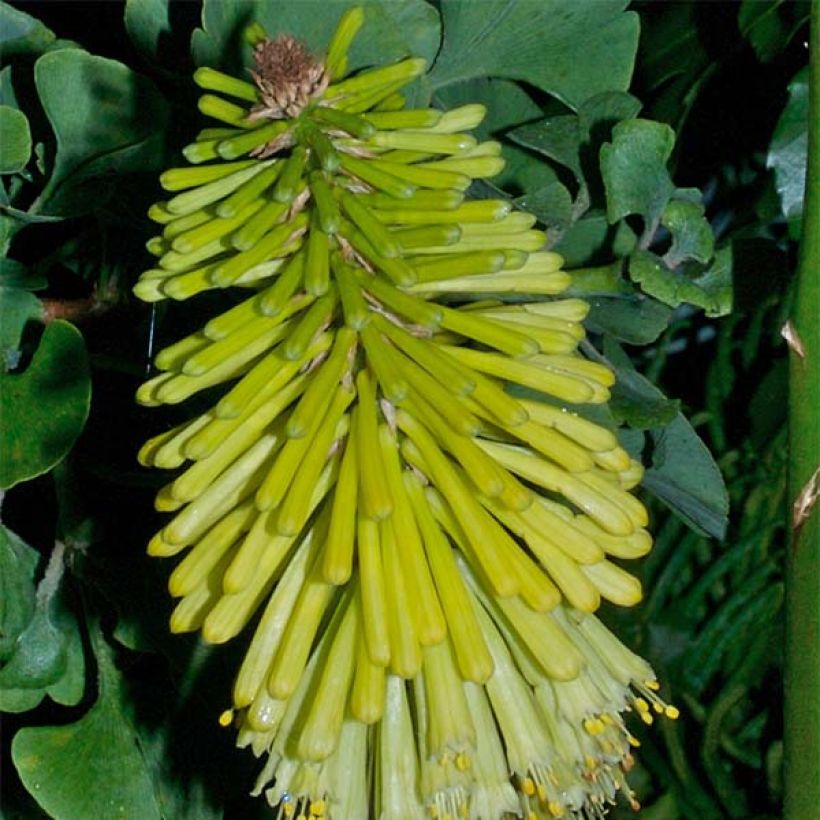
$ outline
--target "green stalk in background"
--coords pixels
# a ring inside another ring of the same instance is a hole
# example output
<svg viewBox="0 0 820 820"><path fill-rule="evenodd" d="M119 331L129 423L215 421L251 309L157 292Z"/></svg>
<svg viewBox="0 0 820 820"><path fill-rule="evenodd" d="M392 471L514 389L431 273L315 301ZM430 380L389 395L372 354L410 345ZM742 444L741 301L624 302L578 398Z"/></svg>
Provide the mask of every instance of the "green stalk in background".
<svg viewBox="0 0 820 820"><path fill-rule="evenodd" d="M820 757L820 505L817 501L820 490L820 422L817 417L820 406L820 0L813 0L810 33L809 140L803 224L796 298L787 337L791 348L789 409L790 425L789 497L793 504L792 534L787 571L787 635L785 729L785 816L790 820L806 820L816 816L820 799L820 775L817 770Z"/></svg>

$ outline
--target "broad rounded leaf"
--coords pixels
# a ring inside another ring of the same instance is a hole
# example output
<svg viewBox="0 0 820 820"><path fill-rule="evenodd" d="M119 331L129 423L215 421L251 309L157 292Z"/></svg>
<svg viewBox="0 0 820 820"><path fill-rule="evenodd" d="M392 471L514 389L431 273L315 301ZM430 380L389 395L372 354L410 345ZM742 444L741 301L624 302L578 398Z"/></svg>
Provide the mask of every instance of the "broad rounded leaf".
<svg viewBox="0 0 820 820"><path fill-rule="evenodd" d="M441 5L444 30L444 43L431 75L434 88L478 77L500 77L524 81L552 94L575 109L591 95L608 90L626 90L629 85L638 43L639 23L637 13L624 11L626 0L602 0L568 3L563 0L490 0L469 3L462 0L443 0Z"/></svg>
<svg viewBox="0 0 820 820"><path fill-rule="evenodd" d="M4 2L0 2L0 52L5 60L15 56L42 53L55 39L55 35L37 19L11 6Z"/></svg>
<svg viewBox="0 0 820 820"><path fill-rule="evenodd" d="M665 264L673 268L685 260L691 259L706 265L711 258L714 250L714 236L710 226L704 215L704 209L702 205L687 201L672 200L664 210L660 223L669 230L672 236L672 245L664 257Z"/></svg>
<svg viewBox="0 0 820 820"><path fill-rule="evenodd" d="M146 762L137 743L134 728L127 715L127 700L121 680L108 650L100 652L100 639L94 641L99 669L99 700L81 720L67 726L24 728L17 733L12 744L12 759L24 785L50 816L67 820L96 817L158 820L162 817Z"/></svg>
<svg viewBox="0 0 820 820"><path fill-rule="evenodd" d="M423 0L372 0L358 4L350 0L326 0L312 13L301 3L295 3L290 0L203 0L202 28L194 30L191 42L193 58L197 64L236 70L249 56L242 39L242 30L251 21L258 21L272 37L284 33L293 34L314 51L319 53L326 45L343 13L354 4L365 7L365 21L349 52L349 68L353 70L368 65L391 62L410 55L423 57L432 62L438 50L440 41L440 25L438 15L433 6Z"/></svg>
<svg viewBox="0 0 820 820"><path fill-rule="evenodd" d="M807 66L795 76L789 85L789 99L777 124L769 149L766 165L774 170L775 184L780 199L782 214L789 219L796 219L802 214L808 149L809 99L809 72Z"/></svg>
<svg viewBox="0 0 820 820"><path fill-rule="evenodd" d="M169 33L171 29L169 18L169 11L168 0L126 0L124 19L126 29L130 38L139 51L148 59L155 59L158 55L161 38Z"/></svg>
<svg viewBox="0 0 820 820"><path fill-rule="evenodd" d="M654 442L652 466L646 471L642 486L655 495L686 522L691 527L700 533L720 539L724 537L728 523L729 498L721 473L708 449L689 422L682 414L678 414L668 426L651 432Z"/></svg>
<svg viewBox="0 0 820 820"><path fill-rule="evenodd" d="M42 304L39 299L32 294L17 287L5 287L6 277L0 280L0 315L2 319L0 326L0 373L12 369L16 366L19 355L18 349L20 337L27 322L31 319L41 318L43 311Z"/></svg>
<svg viewBox="0 0 820 820"><path fill-rule="evenodd" d="M104 205L112 186L104 181L113 173L141 172L155 169L161 162L161 138L167 115L167 104L150 82L117 61L91 55L78 49L61 49L46 54L35 63L35 80L42 105L54 131L57 143L56 155L48 184L35 205L37 211L72 214Z"/></svg>
<svg viewBox="0 0 820 820"><path fill-rule="evenodd" d="M67 666L66 638L51 620L47 607L38 607L26 629L20 634L16 642L14 653L6 664L0 670L0 688L40 689L55 683L65 671Z"/></svg>
<svg viewBox="0 0 820 820"><path fill-rule="evenodd" d="M675 142L675 132L667 125L649 120L633 119L623 121L614 127L612 134L612 142L602 145L600 153L600 165L606 191L608 220L613 223L631 214L640 214L648 226L656 226L664 209L675 189L666 166Z"/></svg>
<svg viewBox="0 0 820 820"><path fill-rule="evenodd" d="M39 554L9 529L0 524L0 661L5 661L11 656L17 639L31 620L35 605L35 591L34 576L39 560Z"/></svg>
<svg viewBox="0 0 820 820"><path fill-rule="evenodd" d="M653 299L640 295L607 296L589 298L590 312L587 318L587 324L599 331L603 331L628 344L637 345L645 345L655 341L668 326L673 312L666 306Z"/></svg>
<svg viewBox="0 0 820 820"><path fill-rule="evenodd" d="M48 471L64 457L82 430L90 406L90 376L84 342L78 330L69 323L57 320L47 326L32 361L23 372L0 372L0 416L3 420L0 436L0 488L7 488Z"/></svg>
<svg viewBox="0 0 820 820"><path fill-rule="evenodd" d="M643 291L673 308L685 303L703 308L708 316L722 316L730 312L732 303L731 248L724 248L716 254L710 267L705 270L701 267L695 275L689 275L684 266L677 270L671 270L661 258L650 252L638 250L629 257L629 277L639 285Z"/></svg>
<svg viewBox="0 0 820 820"><path fill-rule="evenodd" d="M612 337L604 337L604 352L616 375L616 382L612 389L612 395L609 406L617 422L627 423L630 427L641 430L661 428L673 421L679 415L680 401L669 399L647 379L635 369L629 357Z"/></svg>
<svg viewBox="0 0 820 820"><path fill-rule="evenodd" d="M32 146L31 135L28 120L22 112L5 105L0 105L0 174L16 173L24 169L30 157Z"/></svg>

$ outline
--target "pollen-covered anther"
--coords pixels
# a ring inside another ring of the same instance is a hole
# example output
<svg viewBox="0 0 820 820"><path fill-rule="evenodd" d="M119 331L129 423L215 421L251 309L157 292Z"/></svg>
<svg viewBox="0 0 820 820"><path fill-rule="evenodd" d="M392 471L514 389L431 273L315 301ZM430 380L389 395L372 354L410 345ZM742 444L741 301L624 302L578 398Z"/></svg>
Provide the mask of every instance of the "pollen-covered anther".
<svg viewBox="0 0 820 820"><path fill-rule="evenodd" d="M269 119L280 119L299 116L310 100L323 94L329 83L329 77L323 62L315 58L300 41L289 35L282 35L273 39L266 39L256 46L253 53L256 67L251 73L261 95L261 103L252 107L248 120Z"/></svg>

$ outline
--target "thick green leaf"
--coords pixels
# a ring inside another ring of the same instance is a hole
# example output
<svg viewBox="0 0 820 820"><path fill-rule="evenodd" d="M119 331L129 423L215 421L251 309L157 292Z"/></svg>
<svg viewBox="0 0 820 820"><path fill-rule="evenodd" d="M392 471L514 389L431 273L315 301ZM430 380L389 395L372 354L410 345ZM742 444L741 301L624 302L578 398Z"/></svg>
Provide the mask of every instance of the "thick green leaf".
<svg viewBox="0 0 820 820"><path fill-rule="evenodd" d="M589 299L590 309L586 322L592 329L610 334L619 340L634 345L645 345L655 341L667 327L672 316L672 310L653 299L636 294L631 296L593 297Z"/></svg>
<svg viewBox="0 0 820 820"><path fill-rule="evenodd" d="M714 248L714 236L710 226L704 215L704 209L702 204L673 199L665 208L660 223L669 230L672 236L672 245L664 257L664 263L673 269L683 262L690 259L705 264L711 259Z"/></svg>
<svg viewBox="0 0 820 820"><path fill-rule="evenodd" d="M789 219L797 218L802 214L808 146L808 92L809 74L807 66L793 78L789 85L789 98L775 129L767 156L767 166L774 170L775 183L783 215Z"/></svg>
<svg viewBox="0 0 820 820"><path fill-rule="evenodd" d="M58 147L49 181L32 211L75 215L79 212L103 206L114 189L108 179L114 173L143 172L158 169L162 161L161 145L168 106L150 82L116 61L92 55L76 49L62 49L43 55L35 65L35 80L42 105L54 131Z"/></svg>
<svg viewBox="0 0 820 820"><path fill-rule="evenodd" d="M0 671L0 688L9 689L42 689L56 682L67 669L67 657L65 636L53 623L47 606L38 606L31 620L24 631L17 638L14 653Z"/></svg>
<svg viewBox="0 0 820 820"><path fill-rule="evenodd" d="M629 254L637 244L637 237L625 220L614 226L609 224L605 215L600 211L592 210L573 223L554 250L564 256L566 268L573 268L609 264L613 257L622 257Z"/></svg>
<svg viewBox="0 0 820 820"><path fill-rule="evenodd" d="M3 277L0 281L0 314L2 321L0 328L0 373L15 368L17 363L19 343L24 327L29 320L41 318L43 313L42 302L32 294L16 287L11 288L5 286Z"/></svg>
<svg viewBox="0 0 820 820"><path fill-rule="evenodd" d="M683 269L670 270L661 258L648 251L636 251L629 257L629 277L647 293L672 308L687 303L703 308L708 316L722 316L731 311L731 249L723 249L715 255L712 266L704 272L701 267L694 276Z"/></svg>
<svg viewBox="0 0 820 820"><path fill-rule="evenodd" d="M124 19L126 29L130 38L139 51L148 59L156 59L158 55L161 39L171 31L168 0L126 0Z"/></svg>
<svg viewBox="0 0 820 820"><path fill-rule="evenodd" d="M35 589L34 576L39 560L39 554L9 529L0 524L0 661L6 661L13 653L16 640L31 620L35 606Z"/></svg>
<svg viewBox="0 0 820 820"><path fill-rule="evenodd" d="M595 95L585 100L578 109L579 127L589 142L597 142L596 138L601 138L601 130L608 129L607 135L618 121L635 118L640 110L642 105L640 101L629 93L617 91L607 91Z"/></svg>
<svg viewBox="0 0 820 820"><path fill-rule="evenodd" d="M638 39L639 21L635 12L624 12L625 0L600 0L594 3L567 3L560 0L486 0L472 3L459 0L443 0L441 7L445 35L442 49L430 75L434 89L477 77L500 77L523 81L552 94L575 109L588 97L607 90L626 90L630 82Z"/></svg>
<svg viewBox="0 0 820 820"><path fill-rule="evenodd" d="M4 420L0 432L0 488L7 488L45 472L61 460L71 447L84 426L90 403L90 378L85 347L81 334L69 323L59 320L47 325L32 361L23 372L0 372L0 416Z"/></svg>
<svg viewBox="0 0 820 820"><path fill-rule="evenodd" d="M163 815L154 790L149 767L139 747L131 719L127 692L110 650L98 634L93 642L99 672L98 701L82 719L66 726L25 728L16 733L12 745L12 760L24 785L50 817L73 820L95 817L159 820Z"/></svg>
<svg viewBox="0 0 820 820"><path fill-rule="evenodd" d="M675 188L666 166L674 145L675 136L673 130L665 124L641 119L620 121L612 130L612 142L603 144L600 153L600 165L607 198L607 216L611 224L631 214L641 215L645 223L647 236L651 237Z"/></svg>
<svg viewBox="0 0 820 820"><path fill-rule="evenodd" d="M0 174L16 173L24 169L30 157L32 148L31 135L27 118L22 112L6 105L0 105Z"/></svg>
<svg viewBox="0 0 820 820"><path fill-rule="evenodd" d="M536 189L515 200L516 206L537 216L540 222L545 226L550 247L554 246L561 238L573 222L573 201L570 193L564 185L559 182L554 182Z"/></svg>
<svg viewBox="0 0 820 820"><path fill-rule="evenodd" d="M661 428L671 423L679 414L680 401L668 399L663 393L635 369L629 357L611 336L605 336L604 341L604 352L616 375L616 383L612 388L609 406L616 420L638 430Z"/></svg>
<svg viewBox="0 0 820 820"><path fill-rule="evenodd" d="M15 260L7 258L0 258L0 287L4 288L30 290L38 290L44 288L47 283L46 278L40 275L33 275L25 265ZM1 314L5 315L5 310L0 310Z"/></svg>
<svg viewBox="0 0 820 820"><path fill-rule="evenodd" d="M365 21L349 51L349 69L354 70L364 66L391 62L410 55L424 57L431 63L440 45L440 26L437 11L424 0L368 0L360 4L349 0L325 0L315 13L306 12L306 5L288 0L203 0L202 27L194 31L191 41L192 54L196 65L208 65L234 71L249 63L250 50L243 41L242 32L246 25L253 20L260 22L270 36L286 33L296 36L316 53L323 53L341 16L347 8L358 4L365 7Z"/></svg>
<svg viewBox="0 0 820 820"><path fill-rule="evenodd" d="M35 586L34 577L40 555L8 529L0 525L0 660L0 711L19 712L34 708L47 694L56 702L66 705L75 705L82 698L85 682L85 665L82 639L76 618L65 604L63 590L53 590L50 595Z"/></svg>
<svg viewBox="0 0 820 820"><path fill-rule="evenodd" d="M738 12L738 26L742 34L750 43L761 61L766 62L770 61L782 51L802 24L808 19L810 12L810 3L803 1L770 0L764 3L759 0L742 0Z"/></svg>
<svg viewBox="0 0 820 820"><path fill-rule="evenodd" d="M15 109L19 109L19 105L14 88L11 66L7 66L0 71L0 105L8 106Z"/></svg>
<svg viewBox="0 0 820 820"><path fill-rule="evenodd" d="M677 415L670 424L659 430L651 430L654 446L651 466L646 472L642 483L644 487L655 495L697 532L720 539L724 537L728 523L729 498L721 473L709 451L692 426L681 413Z"/></svg>
<svg viewBox="0 0 820 820"><path fill-rule="evenodd" d="M5 60L15 56L31 54L40 54L54 41L55 35L37 19L11 6L4 2L0 2L0 52Z"/></svg>

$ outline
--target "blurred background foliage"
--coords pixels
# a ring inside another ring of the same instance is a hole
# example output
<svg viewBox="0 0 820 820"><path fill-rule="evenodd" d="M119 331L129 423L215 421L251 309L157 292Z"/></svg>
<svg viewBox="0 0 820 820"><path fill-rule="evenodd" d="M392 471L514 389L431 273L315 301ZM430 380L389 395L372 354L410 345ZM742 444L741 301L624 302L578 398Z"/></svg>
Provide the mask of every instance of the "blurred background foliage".
<svg viewBox="0 0 820 820"><path fill-rule="evenodd" d="M351 62L357 67L421 53L433 67L410 91L414 103L447 106L478 100L490 109L481 134L503 140L508 166L494 185L540 218L554 246L576 272L574 289L592 303L586 352L614 366L620 381L603 424L619 425L623 444L643 459L656 546L640 569L647 595L635 610L604 612L626 642L650 660L684 717L640 731L642 747L632 778L648 818L778 818L782 796L782 671L786 360L780 329L787 314L799 235L806 153L807 3L790 0L714 2L527 0L374 0ZM0 697L4 818L255 818L270 810L247 797L256 765L215 722L228 699L235 646L215 648L167 633L166 565L146 558L143 544L160 523L151 500L164 478L136 466L135 453L145 437L175 420L174 410L144 412L131 398L155 350L197 324L217 296L202 296L194 306L138 305L129 289L148 262L146 209L158 196L157 173L177 163L201 123L190 73L200 63L241 70L240 30L256 18L272 33L289 30L319 49L348 3L283 0L47 2L0 2L0 369L2 524L0 528Z"/></svg>

